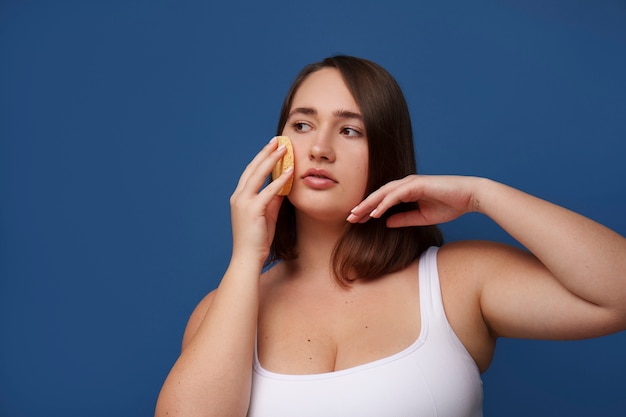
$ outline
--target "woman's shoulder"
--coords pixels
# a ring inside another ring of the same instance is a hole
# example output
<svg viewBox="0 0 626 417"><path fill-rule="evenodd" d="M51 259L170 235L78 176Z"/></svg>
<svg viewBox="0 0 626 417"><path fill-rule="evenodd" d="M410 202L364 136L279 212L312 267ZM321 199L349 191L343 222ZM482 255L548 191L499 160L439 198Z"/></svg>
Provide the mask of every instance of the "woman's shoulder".
<svg viewBox="0 0 626 417"><path fill-rule="evenodd" d="M440 269L444 268L450 270L462 270L466 273L474 271L478 272L487 270L510 261L513 257L528 255L528 252L514 246L494 241L480 240L462 240L444 244L438 251L437 262Z"/></svg>
<svg viewBox="0 0 626 417"><path fill-rule="evenodd" d="M498 264L504 265L505 260L510 252L518 250L500 243L487 241L458 241L443 245L437 253L437 266L443 303L447 318L454 331L473 358L483 373L488 368L493 356L495 345L495 340L492 336L482 314L481 303L481 294L485 283L496 269Z"/></svg>
<svg viewBox="0 0 626 417"><path fill-rule="evenodd" d="M537 265L538 261L531 253L523 249L507 244L493 241L475 240L468 240L464 241L456 241L443 245L439 250L437 256L437 266L442 287L446 284L462 287L463 291L479 291L489 281L496 280L508 271L534 267Z"/></svg>
<svg viewBox="0 0 626 417"><path fill-rule="evenodd" d="M217 290L218 289L213 289L200 300L195 307L189 317L184 332L182 344L182 348L183 350L196 333L207 313L212 303ZM285 275L278 263L264 271L261 277L259 288L260 287L261 291Z"/></svg>
<svg viewBox="0 0 626 417"><path fill-rule="evenodd" d="M213 290L205 295L202 299L196 306L192 312L187 322L183 337L182 345L182 349L184 349L193 337L197 331L211 304L216 291L217 290Z"/></svg>

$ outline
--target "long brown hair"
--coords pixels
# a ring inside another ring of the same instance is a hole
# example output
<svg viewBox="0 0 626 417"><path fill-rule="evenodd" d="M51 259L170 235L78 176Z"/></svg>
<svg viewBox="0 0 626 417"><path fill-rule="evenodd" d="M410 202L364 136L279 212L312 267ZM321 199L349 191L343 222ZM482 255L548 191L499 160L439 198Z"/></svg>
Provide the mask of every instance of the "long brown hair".
<svg viewBox="0 0 626 417"><path fill-rule="evenodd" d="M397 82L384 68L373 62L360 58L343 55L337 55L304 67L293 82L284 100L277 128L277 135L282 134L297 90L310 74L324 68L334 68L340 71L345 83L359 107L364 121L368 141L369 163L367 187L363 198L386 183L417 172L410 115L404 96ZM426 226L395 228L386 227L385 221L391 214L418 208L417 203L403 203L394 207L379 219L372 219L362 224L349 224L333 251L332 269L339 282L344 285L355 279L371 280L404 268L417 258L430 246L440 246L443 242L442 234L437 226ZM275 235L267 265L279 260L291 260L297 258L296 247L295 208L286 198L280 208Z"/></svg>

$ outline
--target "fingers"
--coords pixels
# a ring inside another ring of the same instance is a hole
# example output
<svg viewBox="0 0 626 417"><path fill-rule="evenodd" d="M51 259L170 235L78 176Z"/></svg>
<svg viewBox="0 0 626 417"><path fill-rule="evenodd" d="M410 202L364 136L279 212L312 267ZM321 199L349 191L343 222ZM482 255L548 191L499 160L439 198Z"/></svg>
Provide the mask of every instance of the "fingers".
<svg viewBox="0 0 626 417"><path fill-rule="evenodd" d="M432 224L429 220L425 218L420 210L410 210L412 211L403 212L394 214L389 217L386 222L387 227L392 228L398 228L410 226L424 226Z"/></svg>
<svg viewBox="0 0 626 417"><path fill-rule="evenodd" d="M366 222L375 215L377 215L381 212L376 210L376 209L384 197L383 189L387 186L385 186L371 194L367 197L358 205L352 209L347 219L348 222L353 223L364 223Z"/></svg>
<svg viewBox="0 0 626 417"><path fill-rule="evenodd" d="M379 218L390 208L400 203L419 200L421 194L421 190L417 181L418 176L412 175L402 179L390 182L372 193L353 209L346 220L351 223L362 223L366 222L371 218Z"/></svg>
<svg viewBox="0 0 626 417"><path fill-rule="evenodd" d="M280 158L284 156L286 150L285 146L277 147L277 141L274 137L252 160L243 171L237 186L230 199L231 213L233 224L249 225L258 221L264 224L269 219L273 219L274 223L283 198L277 194L293 175L293 169L288 169L264 188L266 180L273 168Z"/></svg>
<svg viewBox="0 0 626 417"><path fill-rule="evenodd" d="M265 161L273 155L271 154L278 152L277 145L277 141L274 136L262 149L248 164L242 173L238 184L238 188L245 186L253 175L258 171L261 166ZM274 160L278 161L280 158L280 156L276 155Z"/></svg>
<svg viewBox="0 0 626 417"><path fill-rule="evenodd" d="M419 210L393 214L385 221L388 227L418 226L444 223L455 219L468 212L476 210L475 195L480 184L475 177L451 176L433 176L411 175L400 180L392 181L382 187L371 194L352 210L347 221L353 223L365 223L371 218L380 218L392 207L400 203L419 202Z"/></svg>
<svg viewBox="0 0 626 417"><path fill-rule="evenodd" d="M277 142L274 138L266 145L259 152L245 168L230 199L231 219L233 238L233 252L250 254L262 261L267 257L274 234L278 213L284 197L277 194L293 175L293 169L287 170L265 187L263 187L272 169L286 151L285 147L278 147Z"/></svg>
<svg viewBox="0 0 626 417"><path fill-rule="evenodd" d="M286 149L284 145L277 147L277 141L275 136L253 159L247 166L243 172L236 187L235 194L240 193L247 189L254 193L258 193L275 164L284 156ZM272 184L276 183L281 186L285 184L293 172L285 172L285 173L275 181L267 187L270 192L275 189L276 195L281 188Z"/></svg>
<svg viewBox="0 0 626 417"><path fill-rule="evenodd" d="M277 196L279 192L287 183L292 176L294 169L293 167L289 167L277 178L269 183L262 192L267 193L273 196Z"/></svg>

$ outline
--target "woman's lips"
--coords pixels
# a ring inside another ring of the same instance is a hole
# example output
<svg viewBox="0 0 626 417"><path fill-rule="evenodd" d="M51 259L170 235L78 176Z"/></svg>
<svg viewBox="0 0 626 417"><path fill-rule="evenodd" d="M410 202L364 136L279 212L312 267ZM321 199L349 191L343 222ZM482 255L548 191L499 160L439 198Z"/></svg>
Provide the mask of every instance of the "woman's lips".
<svg viewBox="0 0 626 417"><path fill-rule="evenodd" d="M303 175L302 179L304 183L311 188L321 190L330 188L337 184L337 181L326 171L322 169L310 169Z"/></svg>

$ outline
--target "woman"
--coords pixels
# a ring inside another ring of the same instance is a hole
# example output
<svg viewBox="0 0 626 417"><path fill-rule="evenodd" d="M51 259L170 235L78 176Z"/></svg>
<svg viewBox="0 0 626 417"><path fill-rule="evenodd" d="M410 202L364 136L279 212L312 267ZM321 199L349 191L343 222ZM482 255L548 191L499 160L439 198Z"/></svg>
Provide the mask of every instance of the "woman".
<svg viewBox="0 0 626 417"><path fill-rule="evenodd" d="M626 238L582 216L494 181L470 177L416 175L409 111L397 83L385 70L370 61L340 55L303 68L285 99L277 132L292 139L296 167L264 187L265 179L286 150L271 140L247 166L231 198L233 241L232 258L219 287L204 298L191 315L183 340L183 350L163 385L155 415L214 416L482 416L482 387L479 375L489 367L498 337L557 339L577 339L609 334L626 329ZM470 212L481 212L492 219L527 248L528 252L497 243L472 241L443 244L437 225ZM286 199L276 194L291 178L294 186Z"/></svg>

